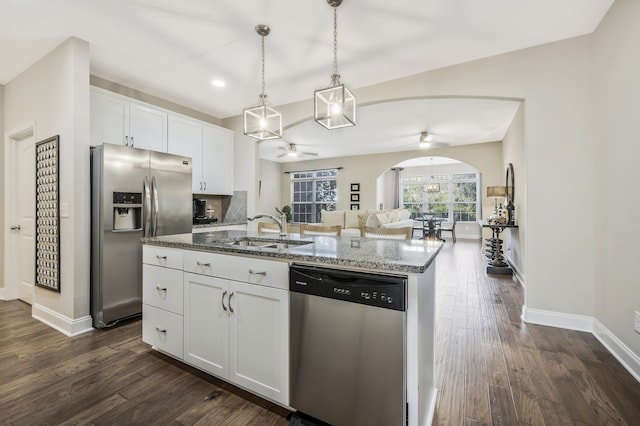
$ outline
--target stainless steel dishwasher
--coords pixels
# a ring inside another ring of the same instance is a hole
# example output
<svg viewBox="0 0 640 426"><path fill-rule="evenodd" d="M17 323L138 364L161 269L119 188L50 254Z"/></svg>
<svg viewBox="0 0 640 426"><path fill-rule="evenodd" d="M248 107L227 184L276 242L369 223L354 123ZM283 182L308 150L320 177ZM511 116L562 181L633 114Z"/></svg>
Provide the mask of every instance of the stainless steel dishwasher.
<svg viewBox="0 0 640 426"><path fill-rule="evenodd" d="M303 414L335 426L378 425L406 425L406 388L405 375L406 355L406 277L339 270L305 265L291 265L290 273L290 405ZM293 420L307 418L294 414L290 424L316 424L309 420Z"/></svg>

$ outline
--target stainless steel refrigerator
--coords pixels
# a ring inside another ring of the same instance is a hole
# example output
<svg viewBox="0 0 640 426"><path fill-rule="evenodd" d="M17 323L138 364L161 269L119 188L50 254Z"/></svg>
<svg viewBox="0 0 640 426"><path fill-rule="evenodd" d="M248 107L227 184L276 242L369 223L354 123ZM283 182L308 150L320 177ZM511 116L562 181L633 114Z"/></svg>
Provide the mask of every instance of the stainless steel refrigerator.
<svg viewBox="0 0 640 426"><path fill-rule="evenodd" d="M114 325L120 320L140 315L142 304L142 237L186 233L192 232L192 158L110 144L91 147L91 312L94 328L104 328Z"/></svg>

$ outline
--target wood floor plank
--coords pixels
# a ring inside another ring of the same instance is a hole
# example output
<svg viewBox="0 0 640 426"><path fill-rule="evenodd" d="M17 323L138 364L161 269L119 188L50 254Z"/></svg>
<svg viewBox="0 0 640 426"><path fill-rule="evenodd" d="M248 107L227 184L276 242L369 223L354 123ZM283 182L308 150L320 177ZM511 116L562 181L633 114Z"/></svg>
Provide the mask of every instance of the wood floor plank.
<svg viewBox="0 0 640 426"><path fill-rule="evenodd" d="M497 426L511 426L519 423L512 398L511 392L506 388L489 384L488 390L491 406L492 425Z"/></svg>

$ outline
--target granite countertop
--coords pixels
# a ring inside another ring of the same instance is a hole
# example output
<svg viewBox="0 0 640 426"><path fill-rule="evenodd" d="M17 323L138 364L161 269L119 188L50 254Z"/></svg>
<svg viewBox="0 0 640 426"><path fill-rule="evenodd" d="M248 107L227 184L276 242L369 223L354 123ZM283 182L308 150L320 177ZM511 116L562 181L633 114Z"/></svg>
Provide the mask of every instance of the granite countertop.
<svg viewBox="0 0 640 426"><path fill-rule="evenodd" d="M224 226L237 225L244 225L248 222L245 221L241 221L243 222L218 222L206 224L193 224L192 227L195 228L212 228Z"/></svg>
<svg viewBox="0 0 640 426"><path fill-rule="evenodd" d="M443 244L440 240L388 240L353 237L310 236L293 233L281 238L276 234L260 234L256 232L234 231L213 231L208 232L181 234L142 238L142 243L177 248L270 258L284 259L293 262L311 262L384 271L415 273L423 273L434 260ZM266 242L290 242L287 248L275 248L232 245L232 243L243 238L257 239ZM309 244L299 244L308 240Z"/></svg>

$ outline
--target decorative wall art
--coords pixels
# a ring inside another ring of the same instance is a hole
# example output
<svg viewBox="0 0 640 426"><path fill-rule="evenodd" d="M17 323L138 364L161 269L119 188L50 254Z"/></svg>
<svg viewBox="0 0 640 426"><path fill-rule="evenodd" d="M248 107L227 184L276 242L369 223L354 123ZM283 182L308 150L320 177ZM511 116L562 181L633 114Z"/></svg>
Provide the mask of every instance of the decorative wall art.
<svg viewBox="0 0 640 426"><path fill-rule="evenodd" d="M35 285L44 288L60 293L60 258L59 193L59 135L35 143L36 162L35 166L36 188L35 255Z"/></svg>
<svg viewBox="0 0 640 426"><path fill-rule="evenodd" d="M353 210L359 210L359 204L350 204L350 209Z"/></svg>
<svg viewBox="0 0 640 426"><path fill-rule="evenodd" d="M360 184L358 183L351 183L351 190L352 192L356 192L360 191Z"/></svg>
<svg viewBox="0 0 640 426"><path fill-rule="evenodd" d="M359 202L360 200L360 194L356 193L352 193L351 196L350 201L353 202Z"/></svg>

